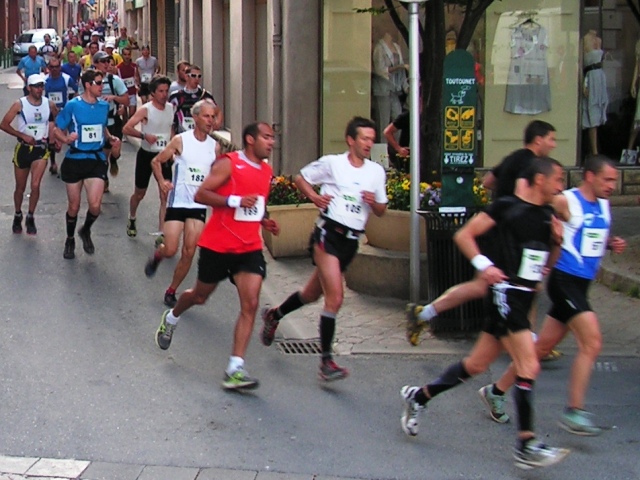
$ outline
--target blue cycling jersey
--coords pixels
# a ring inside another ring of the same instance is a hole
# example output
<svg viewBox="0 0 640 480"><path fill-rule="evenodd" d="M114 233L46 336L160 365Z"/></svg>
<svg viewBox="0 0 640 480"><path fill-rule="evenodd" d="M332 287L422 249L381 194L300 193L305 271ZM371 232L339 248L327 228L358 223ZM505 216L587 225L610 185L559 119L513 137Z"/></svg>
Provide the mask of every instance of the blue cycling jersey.
<svg viewBox="0 0 640 480"><path fill-rule="evenodd" d="M102 150L105 142L104 130L106 129L109 104L99 99L94 103L88 103L81 97L75 97L69 101L56 118L55 123L57 127L70 133L77 133L78 137L70 146L66 157L79 160L94 159L107 160Z"/></svg>

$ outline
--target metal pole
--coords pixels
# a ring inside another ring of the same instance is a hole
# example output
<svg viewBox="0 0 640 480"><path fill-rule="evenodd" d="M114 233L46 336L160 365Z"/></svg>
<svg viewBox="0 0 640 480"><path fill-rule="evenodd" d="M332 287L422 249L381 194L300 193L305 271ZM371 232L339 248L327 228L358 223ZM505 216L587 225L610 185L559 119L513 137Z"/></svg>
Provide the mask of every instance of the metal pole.
<svg viewBox="0 0 640 480"><path fill-rule="evenodd" d="M419 197L420 191L420 137L419 80L419 3L409 3L409 32L410 66L409 78L410 94L410 167L411 184L410 189L410 208L411 212L410 225L410 302L418 304L420 293L420 226L418 210L420 201Z"/></svg>

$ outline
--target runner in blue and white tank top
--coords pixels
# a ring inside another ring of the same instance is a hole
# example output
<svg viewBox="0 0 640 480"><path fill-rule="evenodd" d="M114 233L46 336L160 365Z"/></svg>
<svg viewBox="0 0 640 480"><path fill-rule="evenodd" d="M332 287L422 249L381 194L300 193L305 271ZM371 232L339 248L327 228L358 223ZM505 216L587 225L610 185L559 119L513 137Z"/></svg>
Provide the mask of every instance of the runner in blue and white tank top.
<svg viewBox="0 0 640 480"><path fill-rule="evenodd" d="M78 85L69 75L61 71L61 64L59 59L54 57L50 61L48 65L49 73L45 78L45 96L51 100L59 110L63 109L70 97L68 93L77 94L78 90ZM52 142L49 146L50 154L50 161L51 165L48 171L52 174L58 174L58 169L55 157L56 153L60 151L60 146Z"/></svg>
<svg viewBox="0 0 640 480"><path fill-rule="evenodd" d="M587 299L588 289L598 270L600 262L607 249L620 254L627 247L623 238L609 236L611 221L608 199L616 187L618 172L613 161L603 156L593 156L586 158L583 175L583 181L580 187L565 191L554 200L553 205L557 216L563 223L563 239L560 257L550 274L547 289L552 305L539 332L536 347L537 358L543 358L571 331L577 339L578 349L571 372L567 405L559 421L560 426L571 433L586 436L599 435L603 429L594 422L593 415L585 411L585 399L593 366L601 350L602 338L598 319ZM494 386L499 392L506 392L516 380L511 367Z"/></svg>
<svg viewBox="0 0 640 480"><path fill-rule="evenodd" d="M149 277L154 275L162 259L174 256L178 249L181 235L183 239L182 255L174 272L172 281L164 296L164 304L172 308L177 301L175 293L189 271L196 248L197 242L204 227L206 216L206 206L198 203L194 200L196 192L210 171L218 153L218 143L208 135L215 123L216 106L208 100L201 100L192 107L191 114L195 123L194 129L175 136L169 143L167 147L154 158L151 163L154 175L161 190L169 196L163 230L163 240L145 266L145 274ZM175 157L173 181L166 179L163 175L161 167Z"/></svg>
<svg viewBox="0 0 640 480"><path fill-rule="evenodd" d="M100 100L102 93L103 74L96 70L88 70L81 75L83 94L69 101L63 110L57 115L55 133L58 140L70 145L60 169L61 178L66 184L68 203L66 218L67 237L63 256L66 260L75 258L75 233L83 186L86 192L87 202L89 207L84 225L78 232L85 252L91 255L95 250L90 233L91 227L100 214L101 204L107 173L106 155L102 150L108 140L115 150L120 148L120 140L107 130L107 121L109 106L107 102Z"/></svg>
<svg viewBox="0 0 640 480"><path fill-rule="evenodd" d="M47 147L52 125L53 117L57 112L56 106L43 95L44 81L44 76L40 74L35 74L28 77L27 83L28 95L14 102L0 123L0 129L18 139L13 158L16 187L14 193L15 214L12 227L12 232L17 234L22 233L22 214L21 207L29 175L31 175L31 190L29 198L29 208L25 224L28 235L36 235L37 231L33 216L39 199L41 179L46 168L49 151ZM17 120L17 129L12 126L13 119Z"/></svg>

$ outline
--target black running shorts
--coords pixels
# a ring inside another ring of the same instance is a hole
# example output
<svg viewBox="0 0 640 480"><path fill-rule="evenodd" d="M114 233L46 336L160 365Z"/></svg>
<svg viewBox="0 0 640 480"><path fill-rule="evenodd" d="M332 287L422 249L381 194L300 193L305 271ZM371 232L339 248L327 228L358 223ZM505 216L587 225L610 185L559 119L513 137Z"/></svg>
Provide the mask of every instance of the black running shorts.
<svg viewBox="0 0 640 480"><path fill-rule="evenodd" d="M29 169L34 161L43 160L47 160L51 153L45 145L34 145L34 146L21 143L17 143L14 152L12 163L19 169Z"/></svg>
<svg viewBox="0 0 640 480"><path fill-rule="evenodd" d="M357 239L349 238L326 225L322 227L315 226L310 238L309 247L313 259L314 245L327 253L338 258L341 272L345 271L354 258L358 251L359 243Z"/></svg>
<svg viewBox="0 0 640 480"><path fill-rule="evenodd" d="M259 275L264 279L266 276L266 265L263 254L261 250L243 253L219 253L200 246L198 265L198 280L203 283L208 284L215 284L229 277L233 282L233 276L240 272L253 273Z"/></svg>
<svg viewBox="0 0 640 480"><path fill-rule="evenodd" d="M152 172L151 162L158 153L153 152L149 152L140 148L137 153L136 157L135 174L135 187L139 189L145 190L148 188ZM173 161L169 160L161 165L163 178L166 180L172 180L172 167Z"/></svg>
<svg viewBox="0 0 640 480"><path fill-rule="evenodd" d="M572 318L581 313L594 311L587 300L587 292L591 282L589 279L579 277L554 269L553 269L549 277L547 288L548 295L552 302L548 315L562 323L567 324Z"/></svg>
<svg viewBox="0 0 640 480"><path fill-rule="evenodd" d="M496 284L490 288L487 306L487 317L482 330L498 339L508 335L508 333L516 333L523 330L527 330L531 328L528 315L535 297L536 291L525 291L514 288L505 287L505 284Z"/></svg>
<svg viewBox="0 0 640 480"><path fill-rule="evenodd" d="M60 168L60 178L66 183L76 183L89 178L98 178L103 180L107 180L107 162L100 160L98 160L93 157L89 159L74 159L67 157L65 157Z"/></svg>
<svg viewBox="0 0 640 480"><path fill-rule="evenodd" d="M165 222L172 221L179 221L184 223L188 218L198 220L204 223L206 220L206 208L199 208L195 209L185 208L172 208L170 207L166 209Z"/></svg>

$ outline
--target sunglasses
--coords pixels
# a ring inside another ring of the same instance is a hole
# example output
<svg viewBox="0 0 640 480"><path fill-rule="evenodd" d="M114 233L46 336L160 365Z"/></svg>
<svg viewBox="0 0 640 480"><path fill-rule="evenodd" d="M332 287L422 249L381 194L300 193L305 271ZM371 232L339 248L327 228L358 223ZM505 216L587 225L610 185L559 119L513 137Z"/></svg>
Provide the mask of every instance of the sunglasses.
<svg viewBox="0 0 640 480"><path fill-rule="evenodd" d="M44 83L39 83L35 84L31 84L30 87L37 88L44 88Z"/></svg>
<svg viewBox="0 0 640 480"><path fill-rule="evenodd" d="M202 74L198 74L190 73L187 75L192 78L201 78L202 76Z"/></svg>
<svg viewBox="0 0 640 480"><path fill-rule="evenodd" d="M93 83L92 84L97 86L101 86L103 84L103 80L95 80L91 82Z"/></svg>
<svg viewBox="0 0 640 480"><path fill-rule="evenodd" d="M57 69L62 67L60 65L56 65L54 66L49 66L50 69Z"/></svg>

